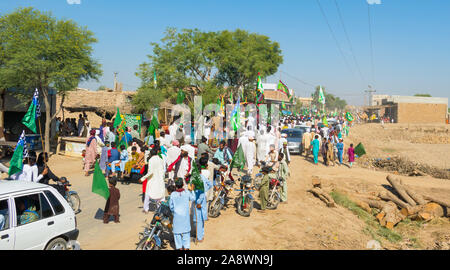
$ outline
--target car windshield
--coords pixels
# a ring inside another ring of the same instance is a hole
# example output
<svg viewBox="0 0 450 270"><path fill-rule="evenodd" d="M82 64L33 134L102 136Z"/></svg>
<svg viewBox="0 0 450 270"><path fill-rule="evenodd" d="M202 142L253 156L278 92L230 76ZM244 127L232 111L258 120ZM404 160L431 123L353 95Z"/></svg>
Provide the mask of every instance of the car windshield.
<svg viewBox="0 0 450 270"><path fill-rule="evenodd" d="M281 132L287 134L287 137L290 138L301 138L302 136L302 131L300 130L285 130Z"/></svg>

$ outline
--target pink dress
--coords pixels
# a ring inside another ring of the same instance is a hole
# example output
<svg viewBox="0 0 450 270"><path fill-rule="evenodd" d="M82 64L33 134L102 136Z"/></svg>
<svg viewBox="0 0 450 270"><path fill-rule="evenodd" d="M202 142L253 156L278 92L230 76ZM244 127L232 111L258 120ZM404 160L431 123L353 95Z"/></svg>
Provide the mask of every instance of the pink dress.
<svg viewBox="0 0 450 270"><path fill-rule="evenodd" d="M351 146L348 150L349 162L354 162L355 159L354 148L351 148Z"/></svg>
<svg viewBox="0 0 450 270"><path fill-rule="evenodd" d="M93 139L88 147L86 144L85 166L83 171L88 172L95 161L97 156L97 140L95 139Z"/></svg>

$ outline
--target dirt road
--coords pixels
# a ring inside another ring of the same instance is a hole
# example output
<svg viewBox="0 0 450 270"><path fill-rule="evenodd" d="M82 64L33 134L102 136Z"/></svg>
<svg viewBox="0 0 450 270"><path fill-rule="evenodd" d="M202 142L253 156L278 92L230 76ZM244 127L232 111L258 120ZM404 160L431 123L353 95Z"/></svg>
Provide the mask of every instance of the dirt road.
<svg viewBox="0 0 450 270"><path fill-rule="evenodd" d="M364 232L365 223L344 207L329 208L306 190L311 187L311 176L319 176L322 180L324 188L330 188L334 186L353 187L363 190L379 187L386 182L385 178L387 173L355 167L350 169L346 166L327 167L321 164L317 166L299 156L293 156L290 166L291 176L288 181L288 203L279 205L278 209L261 213L254 210L249 218L237 215L231 199L229 208L224 210L218 218L209 220L206 224L205 241L196 245L192 244L192 249L242 249L246 250L261 249L365 249L367 242L372 239ZM146 215L142 213L141 186L136 184L126 185L117 184L121 193L120 206L121 221L118 225L113 222L106 225L102 223L102 213L105 203L105 199L91 192L92 177L83 176L80 159L57 156L52 156L50 163L52 169L57 175L69 177L73 189L78 191L82 201L82 212L77 215L78 227L80 231L79 241L83 249L133 249L146 218L151 219L151 214ZM424 177L401 177L404 182L414 187L419 187L444 198L450 194L450 181ZM445 230L450 230L447 223Z"/></svg>

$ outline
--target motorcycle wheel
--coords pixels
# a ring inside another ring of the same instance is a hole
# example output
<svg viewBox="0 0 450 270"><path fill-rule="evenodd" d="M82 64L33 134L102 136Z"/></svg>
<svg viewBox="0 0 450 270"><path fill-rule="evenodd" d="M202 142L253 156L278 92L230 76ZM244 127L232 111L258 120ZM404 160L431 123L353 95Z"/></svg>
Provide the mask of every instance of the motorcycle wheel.
<svg viewBox="0 0 450 270"><path fill-rule="evenodd" d="M159 250L159 248L156 244L155 240L153 238L148 242L146 242L148 238L149 237L144 237L137 243L136 250Z"/></svg>
<svg viewBox="0 0 450 270"><path fill-rule="evenodd" d="M79 198L78 194L70 194L68 197L68 202L69 204L72 208L75 213L76 214L80 212L80 207L81 203L80 196Z"/></svg>
<svg viewBox="0 0 450 270"><path fill-rule="evenodd" d="M220 214L220 210L221 210L223 206L218 199L214 204L215 205L210 206L208 213L208 216L213 218L217 218Z"/></svg>
<svg viewBox="0 0 450 270"><path fill-rule="evenodd" d="M240 215L245 217L249 217L252 211L253 207L253 200L247 197L245 201L245 204L243 204L242 197L239 197L237 201L237 211Z"/></svg>
<svg viewBox="0 0 450 270"><path fill-rule="evenodd" d="M268 203L267 201L267 209L274 210L276 209L278 205L281 201L281 200L280 196L278 192L275 192L272 197L272 199L269 199Z"/></svg>

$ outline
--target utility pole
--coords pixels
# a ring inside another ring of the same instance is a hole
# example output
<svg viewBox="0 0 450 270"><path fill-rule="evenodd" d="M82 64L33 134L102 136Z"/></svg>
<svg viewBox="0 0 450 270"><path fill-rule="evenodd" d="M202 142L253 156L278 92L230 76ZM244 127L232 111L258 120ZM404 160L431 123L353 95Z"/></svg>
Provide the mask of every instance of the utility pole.
<svg viewBox="0 0 450 270"><path fill-rule="evenodd" d="M118 72L114 72L114 83L113 87L114 91L117 91L117 87L118 89L117 84L117 76Z"/></svg>
<svg viewBox="0 0 450 270"><path fill-rule="evenodd" d="M373 93L377 92L376 91L375 89L374 91L370 85L368 86L369 88L369 90L366 90L363 92L368 93L369 97L368 106L373 106Z"/></svg>

